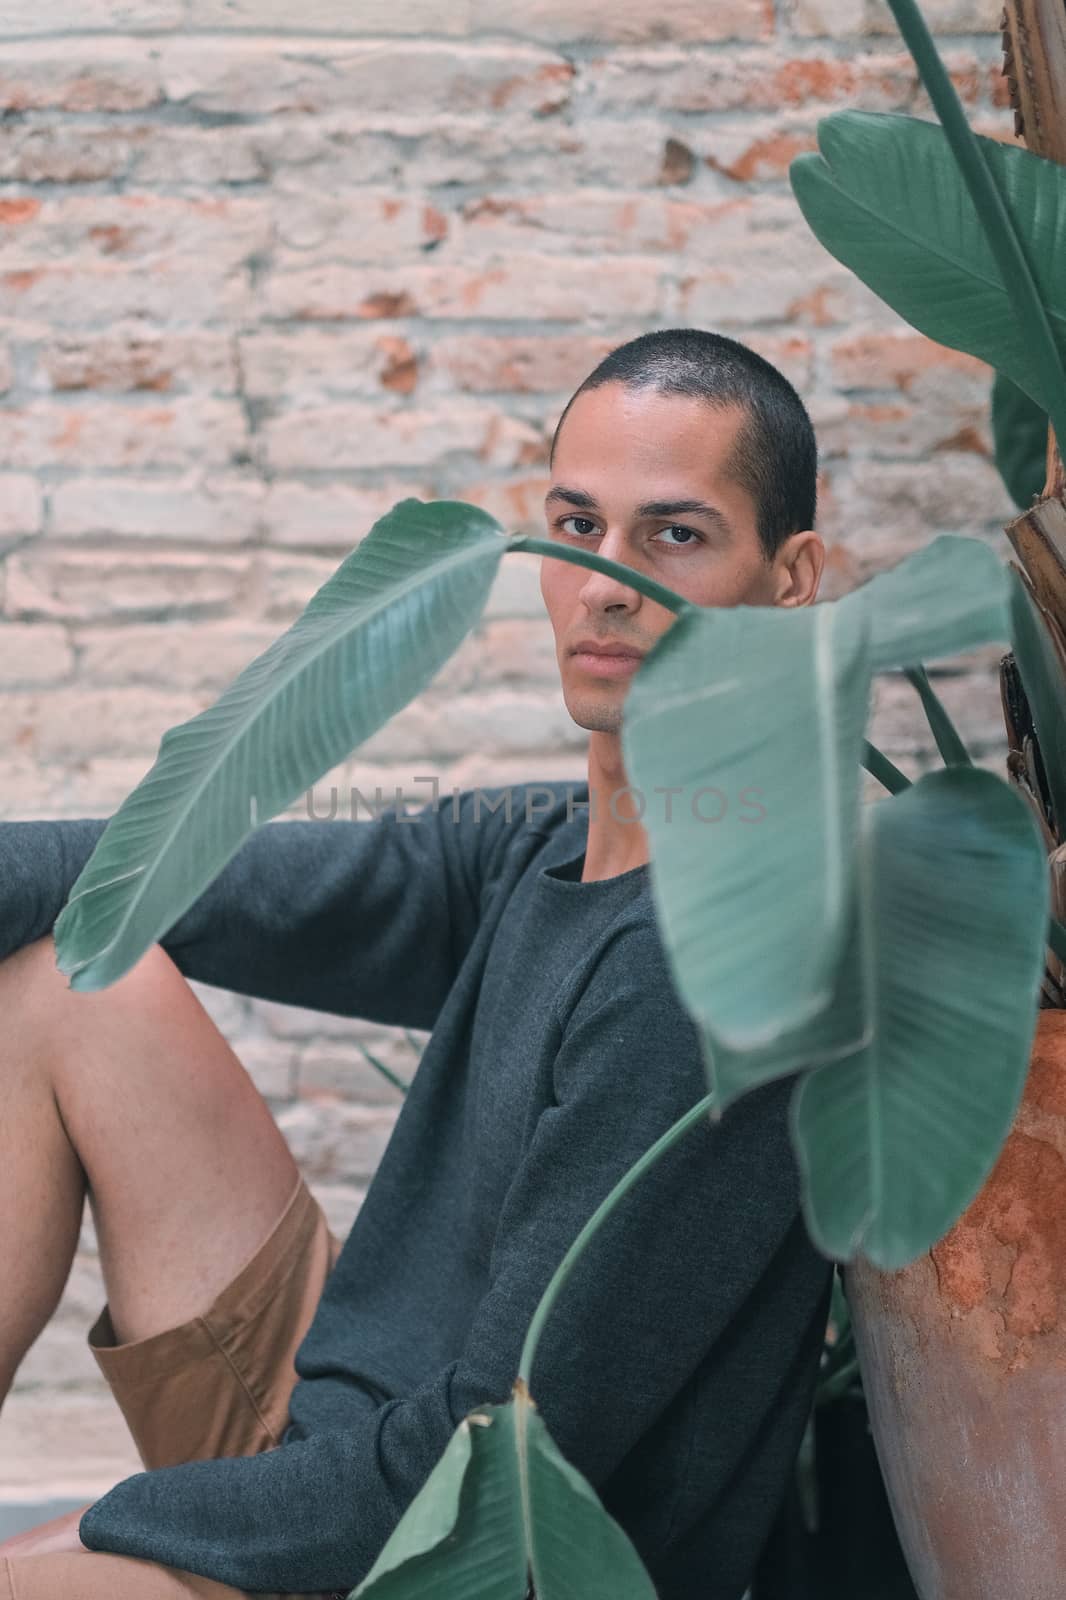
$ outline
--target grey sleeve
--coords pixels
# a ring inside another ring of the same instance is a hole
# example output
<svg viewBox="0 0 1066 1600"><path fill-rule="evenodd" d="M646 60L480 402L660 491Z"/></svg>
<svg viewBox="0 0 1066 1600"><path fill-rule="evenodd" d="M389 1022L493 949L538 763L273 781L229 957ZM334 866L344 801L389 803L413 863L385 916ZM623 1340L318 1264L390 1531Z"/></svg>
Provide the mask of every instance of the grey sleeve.
<svg viewBox="0 0 1066 1600"><path fill-rule="evenodd" d="M72 886L90 856L106 824L105 820L88 819L58 822L0 822L0 960L50 932Z"/></svg>
<svg viewBox="0 0 1066 1600"><path fill-rule="evenodd" d="M185 976L243 994L391 1024L431 1029L475 932L490 838L498 838L501 817L475 818L472 791L464 791L454 805L451 799L403 815L393 810L361 820L274 822L256 831L160 942ZM0 957L49 932L105 825L101 820L0 824L0 905L4 909Z"/></svg>

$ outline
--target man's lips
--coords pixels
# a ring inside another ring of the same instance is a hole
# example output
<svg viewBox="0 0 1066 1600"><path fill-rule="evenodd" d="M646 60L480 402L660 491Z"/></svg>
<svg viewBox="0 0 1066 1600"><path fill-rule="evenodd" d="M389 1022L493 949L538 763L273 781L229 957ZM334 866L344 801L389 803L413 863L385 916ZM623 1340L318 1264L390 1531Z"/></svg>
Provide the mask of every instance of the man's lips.
<svg viewBox="0 0 1066 1600"><path fill-rule="evenodd" d="M572 648L572 653L579 654L590 654L620 656L632 656L639 660L643 654L637 647L618 641L602 641L591 639L581 639Z"/></svg>
<svg viewBox="0 0 1066 1600"><path fill-rule="evenodd" d="M594 676L616 678L629 676L638 668L644 654L635 648L618 643L582 640L571 650L572 657L580 669Z"/></svg>

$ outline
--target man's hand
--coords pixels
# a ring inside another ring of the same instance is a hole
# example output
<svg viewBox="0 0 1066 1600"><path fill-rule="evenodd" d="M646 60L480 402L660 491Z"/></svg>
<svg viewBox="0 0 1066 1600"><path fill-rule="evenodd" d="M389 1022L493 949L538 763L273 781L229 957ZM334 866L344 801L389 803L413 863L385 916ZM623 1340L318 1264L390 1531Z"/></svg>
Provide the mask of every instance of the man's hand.
<svg viewBox="0 0 1066 1600"><path fill-rule="evenodd" d="M87 1547L81 1541L78 1534L78 1526L82 1516L93 1502L88 1502L85 1506L75 1509L34 1528L18 1533L0 1544L0 1557L18 1557L66 1552L87 1552Z"/></svg>

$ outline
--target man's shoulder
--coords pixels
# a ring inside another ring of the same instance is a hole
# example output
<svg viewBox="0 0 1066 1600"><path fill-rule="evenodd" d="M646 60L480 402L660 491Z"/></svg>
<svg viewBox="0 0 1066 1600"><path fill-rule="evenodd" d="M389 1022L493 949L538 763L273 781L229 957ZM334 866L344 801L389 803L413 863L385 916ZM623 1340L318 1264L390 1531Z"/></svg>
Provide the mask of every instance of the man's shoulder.
<svg viewBox="0 0 1066 1600"><path fill-rule="evenodd" d="M438 810L459 827L462 854L474 867L483 886L495 881L511 849L533 853L557 836L561 829L587 814L588 786L585 780L532 779L517 783L472 786L454 790L448 799L441 795Z"/></svg>

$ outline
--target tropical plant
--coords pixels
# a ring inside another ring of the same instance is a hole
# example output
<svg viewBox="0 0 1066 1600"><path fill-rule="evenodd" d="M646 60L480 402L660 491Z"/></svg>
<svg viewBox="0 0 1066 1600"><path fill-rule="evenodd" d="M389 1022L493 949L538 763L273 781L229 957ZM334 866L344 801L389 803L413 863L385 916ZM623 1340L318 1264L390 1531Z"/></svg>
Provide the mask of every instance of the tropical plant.
<svg viewBox="0 0 1066 1600"><path fill-rule="evenodd" d="M277 814L425 687L478 620L503 556L521 550L610 573L676 614L631 683L622 730L627 773L637 786L685 793L738 776L760 790L773 825L753 835L727 818L710 830L680 807L669 822L649 815L653 891L677 988L700 1030L710 1091L647 1151L588 1220L557 1268L529 1327L511 1400L467 1416L355 1595L522 1598L531 1579L540 1600L654 1595L634 1548L549 1438L534 1404L536 1347L543 1324L592 1235L654 1161L693 1125L768 1079L796 1074L792 1124L810 1232L828 1255L902 1266L947 1232L992 1168L1021 1098L1041 990L1059 984L1066 932L1050 912L1048 850L1066 821L1066 750L1059 750L1066 644L1050 626L1045 592L976 541L946 535L842 599L799 610L699 608L635 570L555 542L511 535L474 506L405 500L376 524L284 635L241 673L216 704L164 735L155 764L110 821L56 925L57 959L76 989L98 989L118 979L202 892L253 830ZM819 237L927 333L989 359L1061 427L1066 425L1066 307L1052 269L1066 225L1064 178L1048 161L973 138L911 0L891 0L945 126L847 113L821 124L821 153L794 168L796 195ZM1018 759L1007 781L972 764L922 665L991 642L1010 643L1017 663ZM884 671L907 672L946 764L911 783L866 737L871 682ZM886 787L889 798L861 803L861 765Z"/></svg>

